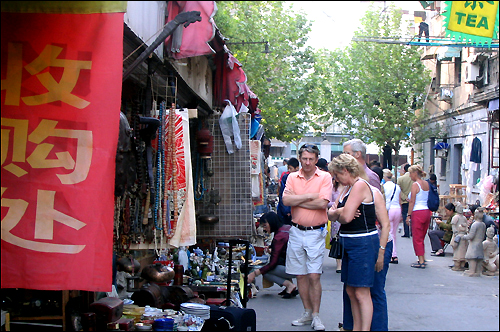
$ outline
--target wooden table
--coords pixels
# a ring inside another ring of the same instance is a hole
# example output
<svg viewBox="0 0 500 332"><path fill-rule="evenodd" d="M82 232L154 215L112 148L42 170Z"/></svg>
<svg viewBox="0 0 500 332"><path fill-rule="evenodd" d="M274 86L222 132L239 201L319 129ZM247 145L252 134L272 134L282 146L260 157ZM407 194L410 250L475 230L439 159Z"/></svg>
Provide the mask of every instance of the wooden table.
<svg viewBox="0 0 500 332"><path fill-rule="evenodd" d="M450 189L449 194L452 196L457 196L466 195L465 190L467 187L467 185L457 184L449 184Z"/></svg>

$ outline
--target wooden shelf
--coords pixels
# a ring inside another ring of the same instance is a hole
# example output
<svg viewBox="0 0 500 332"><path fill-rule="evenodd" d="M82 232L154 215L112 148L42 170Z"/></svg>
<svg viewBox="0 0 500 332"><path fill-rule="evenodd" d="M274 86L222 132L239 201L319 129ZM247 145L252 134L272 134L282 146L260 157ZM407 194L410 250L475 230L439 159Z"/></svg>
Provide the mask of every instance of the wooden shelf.
<svg viewBox="0 0 500 332"><path fill-rule="evenodd" d="M57 316L16 316L11 318L11 321L33 321L52 320L60 320L64 319L64 316L60 315L55 315Z"/></svg>
<svg viewBox="0 0 500 332"><path fill-rule="evenodd" d="M449 184L450 190L450 195L453 196L462 195L466 192L463 191L468 187L466 185L458 184Z"/></svg>
<svg viewBox="0 0 500 332"><path fill-rule="evenodd" d="M61 306L60 310L61 314L59 315L50 315L28 316L20 316L10 315L10 322L24 322L47 321L61 321L62 329L64 331L66 331L66 306L69 300L69 290L64 290L62 291L35 291L38 292L59 292L61 295Z"/></svg>

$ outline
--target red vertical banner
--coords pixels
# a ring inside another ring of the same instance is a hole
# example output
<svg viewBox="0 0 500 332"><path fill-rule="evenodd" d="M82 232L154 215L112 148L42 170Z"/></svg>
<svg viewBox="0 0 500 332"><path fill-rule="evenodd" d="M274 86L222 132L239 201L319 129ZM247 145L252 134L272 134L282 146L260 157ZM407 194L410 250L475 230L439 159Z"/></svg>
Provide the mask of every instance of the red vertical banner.
<svg viewBox="0 0 500 332"><path fill-rule="evenodd" d="M118 134L122 76L123 12L107 13L73 14L21 13L4 12L2 7L1 23L1 287L49 290L63 290L74 289L96 291L110 291L112 283L112 265L115 159Z"/></svg>

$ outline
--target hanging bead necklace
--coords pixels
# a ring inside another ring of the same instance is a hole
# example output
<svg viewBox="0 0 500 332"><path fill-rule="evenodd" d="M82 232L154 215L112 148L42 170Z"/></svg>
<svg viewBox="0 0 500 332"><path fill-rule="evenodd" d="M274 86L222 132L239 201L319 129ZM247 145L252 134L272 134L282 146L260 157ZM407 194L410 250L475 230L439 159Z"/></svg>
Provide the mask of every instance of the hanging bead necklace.
<svg viewBox="0 0 500 332"><path fill-rule="evenodd" d="M168 229L164 229L165 236L170 239L174 236L177 224L177 219L178 215L177 208L177 181L176 148L175 125L176 119L175 108L175 104L173 104L169 111L168 131L167 142L167 170L166 174L172 174L171 181L171 185L167 187L172 188L173 210L173 216L172 223L168 222ZM170 208L168 212L170 215Z"/></svg>

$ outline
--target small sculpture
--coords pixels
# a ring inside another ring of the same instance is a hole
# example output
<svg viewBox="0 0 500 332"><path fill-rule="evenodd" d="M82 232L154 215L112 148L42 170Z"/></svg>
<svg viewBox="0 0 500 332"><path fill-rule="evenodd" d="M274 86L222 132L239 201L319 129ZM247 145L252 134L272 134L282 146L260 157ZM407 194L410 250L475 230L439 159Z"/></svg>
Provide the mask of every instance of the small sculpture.
<svg viewBox="0 0 500 332"><path fill-rule="evenodd" d="M451 242L451 245L453 249L453 257L454 265L452 268L453 271L465 271L465 257L468 245L468 241L462 240L468 229L468 225L467 218L463 214L463 207L459 202L455 202L455 210L457 213L451 220L453 235Z"/></svg>
<svg viewBox="0 0 500 332"><path fill-rule="evenodd" d="M482 263L484 256L482 243L485 236L486 230L486 226L483 221L484 212L476 210L474 214L474 221L471 226L469 233L463 236L462 240L466 240L469 242L465 257L468 262L469 266L469 270L465 272L465 275L472 277L476 277L480 276L483 267Z"/></svg>
<svg viewBox="0 0 500 332"><path fill-rule="evenodd" d="M486 231L487 239L482 243L483 245L484 254L483 265L484 269L483 274L489 276L499 275L498 269L499 271L499 249L496 243L493 239L495 231L494 226L490 226Z"/></svg>

